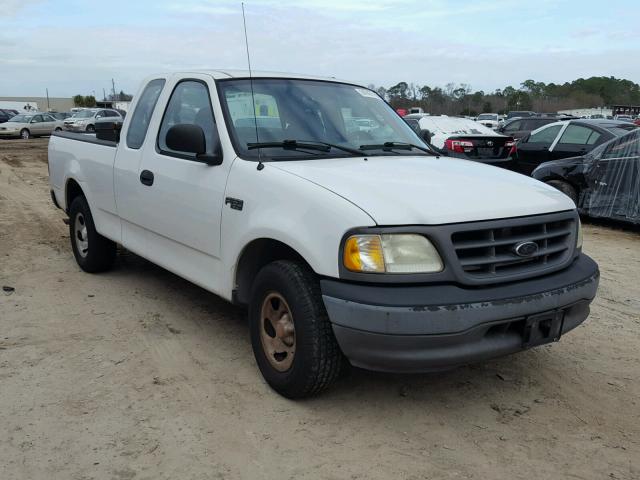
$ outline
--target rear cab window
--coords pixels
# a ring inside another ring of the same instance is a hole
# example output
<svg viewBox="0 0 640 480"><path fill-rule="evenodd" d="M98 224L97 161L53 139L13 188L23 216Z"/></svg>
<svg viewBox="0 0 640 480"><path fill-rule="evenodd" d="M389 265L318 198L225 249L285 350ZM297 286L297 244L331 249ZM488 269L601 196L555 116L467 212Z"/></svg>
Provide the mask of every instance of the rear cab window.
<svg viewBox="0 0 640 480"><path fill-rule="evenodd" d="M165 84L165 79L154 79L149 82L141 94L131 118L127 133L126 142L128 148L135 149L139 149L144 142L152 115L161 92Z"/></svg>

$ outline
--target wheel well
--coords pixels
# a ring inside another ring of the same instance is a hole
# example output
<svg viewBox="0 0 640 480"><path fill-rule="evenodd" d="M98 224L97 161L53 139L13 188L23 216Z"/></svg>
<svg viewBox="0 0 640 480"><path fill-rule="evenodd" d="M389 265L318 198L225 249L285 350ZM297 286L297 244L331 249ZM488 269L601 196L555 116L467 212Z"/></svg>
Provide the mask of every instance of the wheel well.
<svg viewBox="0 0 640 480"><path fill-rule="evenodd" d="M79 184L75 180L71 179L67 181L66 192L66 211L68 212L71 204L75 198L84 194Z"/></svg>
<svg viewBox="0 0 640 480"><path fill-rule="evenodd" d="M265 266L270 263L277 260L292 260L301 262L313 271L313 270L301 255L294 249L282 242L272 239L264 238L254 240L247 245L242 252L238 261L235 276L235 285L233 297L234 303L245 305L249 303L253 281L258 272Z"/></svg>

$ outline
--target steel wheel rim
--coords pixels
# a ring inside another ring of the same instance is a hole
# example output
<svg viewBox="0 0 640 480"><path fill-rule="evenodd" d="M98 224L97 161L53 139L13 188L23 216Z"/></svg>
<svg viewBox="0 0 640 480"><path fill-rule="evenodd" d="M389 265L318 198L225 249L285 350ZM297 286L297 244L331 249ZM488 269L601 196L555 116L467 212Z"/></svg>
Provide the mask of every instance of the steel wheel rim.
<svg viewBox="0 0 640 480"><path fill-rule="evenodd" d="M24 139L28 139L29 137L29 132L27 130L23 130L21 133L21 137Z"/></svg>
<svg viewBox="0 0 640 480"><path fill-rule="evenodd" d="M276 292L270 292L266 296L262 304L260 322L260 337L264 353L271 366L278 371L283 372L290 369L295 356L296 344L295 327L290 307L282 295Z"/></svg>
<svg viewBox="0 0 640 480"><path fill-rule="evenodd" d="M76 216L74 223L74 238L78 253L83 258L87 257L89 245L86 222L84 217L80 212Z"/></svg>

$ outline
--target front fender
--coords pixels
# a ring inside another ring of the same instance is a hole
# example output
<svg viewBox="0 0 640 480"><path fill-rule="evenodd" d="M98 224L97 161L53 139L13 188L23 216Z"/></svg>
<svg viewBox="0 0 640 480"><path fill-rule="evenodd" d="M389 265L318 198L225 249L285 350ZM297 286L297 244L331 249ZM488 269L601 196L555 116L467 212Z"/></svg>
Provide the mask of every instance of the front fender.
<svg viewBox="0 0 640 480"><path fill-rule="evenodd" d="M238 259L247 245L256 239L267 238L282 242L300 254L318 275L339 278L338 267L340 242L345 232L355 227L376 225L373 219L361 209L338 195L320 186L299 177L266 164L263 170L256 170L256 163L239 159L234 162L226 187L225 197L242 200L242 210L232 208L230 203L223 206L221 229L221 252L229 280L225 282L231 293L233 286Z"/></svg>

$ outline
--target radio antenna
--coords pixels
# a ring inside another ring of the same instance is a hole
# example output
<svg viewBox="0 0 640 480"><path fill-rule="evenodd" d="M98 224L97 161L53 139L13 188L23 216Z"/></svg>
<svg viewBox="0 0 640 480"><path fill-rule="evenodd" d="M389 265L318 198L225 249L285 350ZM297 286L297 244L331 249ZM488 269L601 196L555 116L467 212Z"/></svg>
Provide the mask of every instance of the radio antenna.
<svg viewBox="0 0 640 480"><path fill-rule="evenodd" d="M259 143L258 127L257 122L257 117L255 103L255 97L253 85L253 80L249 48L247 32L244 2L241 3L242 9L243 21L245 41L246 50L251 92L251 97L254 120L255 131L256 135L256 143ZM257 150L258 154L258 163L257 170L263 170L264 166L261 159L261 150L258 146Z"/></svg>

